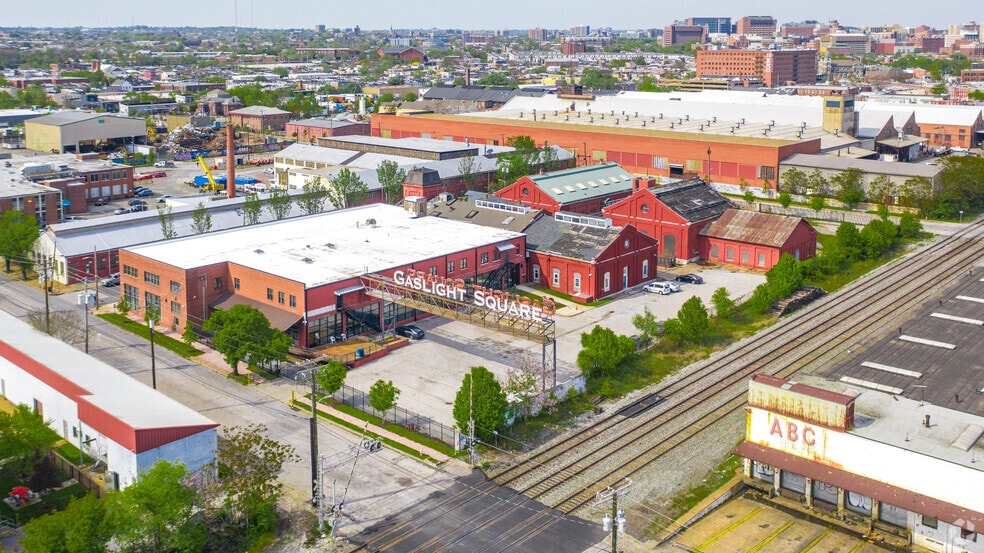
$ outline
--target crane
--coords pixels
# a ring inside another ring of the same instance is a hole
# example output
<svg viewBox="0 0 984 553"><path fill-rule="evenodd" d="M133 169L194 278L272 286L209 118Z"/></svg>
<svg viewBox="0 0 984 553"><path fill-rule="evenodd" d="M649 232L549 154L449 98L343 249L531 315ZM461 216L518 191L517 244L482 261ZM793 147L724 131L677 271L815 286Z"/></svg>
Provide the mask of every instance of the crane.
<svg viewBox="0 0 984 553"><path fill-rule="evenodd" d="M222 189L216 182L211 173L203 157L200 155L196 158L204 171L209 183L207 187L208 190L217 192Z"/></svg>

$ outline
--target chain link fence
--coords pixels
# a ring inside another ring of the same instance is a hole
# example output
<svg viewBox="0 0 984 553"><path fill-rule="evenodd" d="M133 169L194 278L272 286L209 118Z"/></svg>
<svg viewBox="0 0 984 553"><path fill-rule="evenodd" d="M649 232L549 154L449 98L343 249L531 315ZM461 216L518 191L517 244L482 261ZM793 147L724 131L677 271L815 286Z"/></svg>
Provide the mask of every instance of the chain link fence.
<svg viewBox="0 0 984 553"><path fill-rule="evenodd" d="M376 411L369 403L368 394L344 384L333 396L335 400L364 412L380 418L386 422L401 425L405 428L419 434L441 442L452 447L458 447L458 437L460 433L457 429L447 426L428 417L407 410L401 407L396 406L384 412Z"/></svg>

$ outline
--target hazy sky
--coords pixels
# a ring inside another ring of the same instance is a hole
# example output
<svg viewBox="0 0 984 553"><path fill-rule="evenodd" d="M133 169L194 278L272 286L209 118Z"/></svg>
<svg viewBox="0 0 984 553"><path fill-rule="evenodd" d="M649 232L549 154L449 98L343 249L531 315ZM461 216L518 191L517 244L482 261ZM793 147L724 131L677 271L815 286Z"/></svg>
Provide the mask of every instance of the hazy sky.
<svg viewBox="0 0 984 553"><path fill-rule="evenodd" d="M342 28L358 26L364 29L406 28L521 29L536 27L563 29L580 24L628 29L660 27L688 17L705 16L730 16L733 21L744 15L771 15L781 23L809 19L824 21L835 18L844 25L879 25L896 23L906 26L925 24L940 28L949 24L984 20L984 2L968 0L918 1L913 0L871 1L828 0L824 2L806 2L802 0L774 0L675 2L660 0L511 0L487 1L415 0L371 0L364 2L331 2L324 0L167 0L160 1L106 0L83 2L75 0L0 0L0 27L24 26L39 27L104 27L138 25L159 26L231 26L269 28L311 28L316 24Z"/></svg>

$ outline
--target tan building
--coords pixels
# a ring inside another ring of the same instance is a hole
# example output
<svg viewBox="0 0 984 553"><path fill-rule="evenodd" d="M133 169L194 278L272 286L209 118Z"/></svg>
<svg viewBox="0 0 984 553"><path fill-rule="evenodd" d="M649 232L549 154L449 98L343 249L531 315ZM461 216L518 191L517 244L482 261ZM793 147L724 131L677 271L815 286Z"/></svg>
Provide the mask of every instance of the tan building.
<svg viewBox="0 0 984 553"><path fill-rule="evenodd" d="M262 106L251 106L229 112L230 121L233 126L237 128L247 127L254 132L264 132L268 130L278 132L284 131L291 116L291 112L272 107Z"/></svg>
<svg viewBox="0 0 984 553"><path fill-rule="evenodd" d="M817 53L813 50L786 50L778 51L731 49L721 50L701 50L697 52L696 65L697 78L760 78L766 87L780 86L788 84L816 84L818 70Z"/></svg>
<svg viewBox="0 0 984 553"><path fill-rule="evenodd" d="M736 23L736 34L741 35L770 36L775 34L777 26L776 20L770 16L746 16L739 19Z"/></svg>
<svg viewBox="0 0 984 553"><path fill-rule="evenodd" d="M59 112L25 121L25 139L27 148L41 152L49 152L53 153L107 151L114 150L127 145L146 143L146 121L142 118L117 117L103 113L68 112Z"/></svg>

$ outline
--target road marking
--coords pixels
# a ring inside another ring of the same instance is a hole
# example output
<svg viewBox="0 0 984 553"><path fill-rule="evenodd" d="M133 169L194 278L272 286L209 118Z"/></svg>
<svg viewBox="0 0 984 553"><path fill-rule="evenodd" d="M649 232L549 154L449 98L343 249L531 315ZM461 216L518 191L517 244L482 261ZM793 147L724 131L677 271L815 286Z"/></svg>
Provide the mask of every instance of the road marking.
<svg viewBox="0 0 984 553"><path fill-rule="evenodd" d="M756 553L773 541L795 524L796 520L794 519L788 521L768 535L768 536L751 548L749 549L747 553Z"/></svg>
<svg viewBox="0 0 984 553"><path fill-rule="evenodd" d="M694 548L694 552L701 552L726 536L759 513L762 509L762 507L758 507L748 513L747 513L719 531L706 541Z"/></svg>
<svg viewBox="0 0 984 553"><path fill-rule="evenodd" d="M810 541L806 545L799 553L807 553L835 530L833 527L827 527Z"/></svg>

